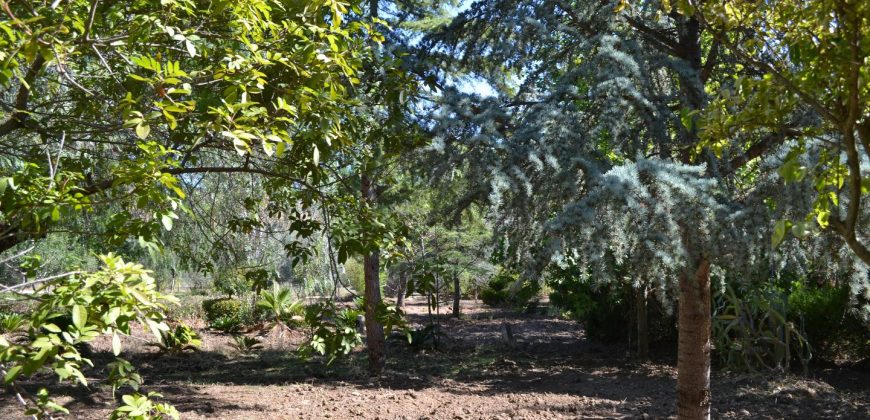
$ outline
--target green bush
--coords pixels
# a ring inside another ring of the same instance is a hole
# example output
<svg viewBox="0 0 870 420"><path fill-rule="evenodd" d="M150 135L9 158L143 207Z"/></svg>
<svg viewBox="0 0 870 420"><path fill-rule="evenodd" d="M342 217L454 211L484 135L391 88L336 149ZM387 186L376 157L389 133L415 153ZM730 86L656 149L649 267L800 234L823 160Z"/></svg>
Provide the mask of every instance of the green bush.
<svg viewBox="0 0 870 420"><path fill-rule="evenodd" d="M550 303L564 310L563 315L584 324L586 334L591 338L607 342L614 342L624 340L629 336L631 325L630 315L632 314L631 297L624 287L612 284L595 285L590 281L584 281L578 277L553 280L548 283L553 290L550 295ZM655 317L649 316L650 325L654 323Z"/></svg>
<svg viewBox="0 0 870 420"><path fill-rule="evenodd" d="M358 294L363 294L365 288L364 267L362 262L353 258L349 258L344 264L346 278L351 288Z"/></svg>
<svg viewBox="0 0 870 420"><path fill-rule="evenodd" d="M865 324L857 315L850 311L849 290L845 287L808 287L796 281L792 286L792 290L788 297L790 316L794 321L803 325L804 330L817 358L828 361L849 360L856 361L870 354L870 325Z"/></svg>
<svg viewBox="0 0 870 420"><path fill-rule="evenodd" d="M480 297L484 304L494 307L506 306L510 307L525 308L531 307L540 291L541 287L539 282L524 280L522 286L517 290L515 294L511 295L511 286L519 279L519 275L502 272L490 279L487 285L481 292Z"/></svg>
<svg viewBox="0 0 870 420"><path fill-rule="evenodd" d="M580 270L574 266L567 268L551 268L547 274L547 286L552 290L549 295L551 305L560 309L563 316L583 323L586 335L591 338L606 342L617 342L627 340L629 336L636 337L636 332L633 317L636 312L633 301L633 289L627 285L615 283L598 284L580 274ZM676 321L674 315L658 299L650 298L647 302L647 314L649 339L651 343L676 341Z"/></svg>
<svg viewBox="0 0 870 420"><path fill-rule="evenodd" d="M187 350L196 350L201 346L202 342L198 334L191 328L185 324L179 323L175 328L161 332L161 343L154 344L163 352L170 354L179 354Z"/></svg>
<svg viewBox="0 0 870 420"><path fill-rule="evenodd" d="M245 311L243 303L239 300L231 298L217 298L203 301L202 305L206 320L209 327L225 332L235 332L241 329L245 322L246 318L250 318L250 316L245 316L245 312L252 312L250 311Z"/></svg>
<svg viewBox="0 0 870 420"><path fill-rule="evenodd" d="M798 323L793 322L788 303L788 295L783 289L774 285L766 284L737 291L729 284L723 293L716 297L716 305L712 326L712 335L714 343L714 353L722 364L729 369L754 371L765 370L789 372L793 361L799 361L806 373L812 354L808 340Z"/></svg>
<svg viewBox="0 0 870 420"><path fill-rule="evenodd" d="M237 316L241 313L242 306L242 302L239 300L231 298L219 298L215 299L203 300L202 306L207 322L211 323L220 318L224 318L228 317Z"/></svg>

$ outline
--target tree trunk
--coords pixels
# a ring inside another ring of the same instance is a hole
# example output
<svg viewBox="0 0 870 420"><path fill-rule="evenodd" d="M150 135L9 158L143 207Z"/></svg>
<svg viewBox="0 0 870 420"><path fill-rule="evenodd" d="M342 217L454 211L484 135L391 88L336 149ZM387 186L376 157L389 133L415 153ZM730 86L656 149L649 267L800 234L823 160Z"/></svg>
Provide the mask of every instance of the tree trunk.
<svg viewBox="0 0 870 420"><path fill-rule="evenodd" d="M649 359L649 336L648 323L647 300L647 286L645 282L642 282L639 287L635 289L635 304L636 312L637 334L637 355L638 359L643 360Z"/></svg>
<svg viewBox="0 0 870 420"><path fill-rule="evenodd" d="M458 275L454 275L453 280L453 311L452 316L459 318L461 310L460 304L461 306L461 297L460 280Z"/></svg>
<svg viewBox="0 0 870 420"><path fill-rule="evenodd" d="M381 302L379 271L379 250L374 250L364 256L364 287L366 343L368 351L369 365L369 372L371 376L378 376L382 373L385 362L385 340L383 327L376 316L378 306ZM363 175L361 181L361 190L363 202L373 206L376 200L376 193L371 180L367 175Z"/></svg>
<svg viewBox="0 0 870 420"><path fill-rule="evenodd" d="M396 303L396 307L403 310L405 301L405 295L407 287L407 274L404 270L399 273L399 283L397 288Z"/></svg>
<svg viewBox="0 0 870 420"><path fill-rule="evenodd" d="M711 398L710 387L711 317L712 319L709 270L711 262L702 257L697 259L695 264L680 275L679 286L678 362L677 366L678 376L677 384L678 404L677 411L678 419L710 419Z"/></svg>

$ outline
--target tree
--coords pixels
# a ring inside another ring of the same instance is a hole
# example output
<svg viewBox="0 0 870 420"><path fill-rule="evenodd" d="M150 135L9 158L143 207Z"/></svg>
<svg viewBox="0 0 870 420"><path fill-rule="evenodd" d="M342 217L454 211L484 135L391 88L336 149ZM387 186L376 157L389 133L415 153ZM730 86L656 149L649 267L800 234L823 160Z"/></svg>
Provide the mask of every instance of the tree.
<svg viewBox="0 0 870 420"><path fill-rule="evenodd" d="M212 1L180 0L113 2L77 0L3 3L0 42L0 208L0 252L11 251L13 260L28 252L14 252L25 241L38 240L91 212L110 213L94 248L121 248L129 240L150 251L160 251L161 229L170 232L185 209L182 182L217 173L257 174L270 198L270 216L287 218L290 230L302 237L315 232L305 211L319 201L329 175L322 162L355 143L343 127L353 123L356 100L349 97L378 33L364 21L349 22L345 16L356 4L334 0L314 4L274 0ZM44 305L31 316L34 342L24 345L0 341L0 363L7 370L6 382L13 385L18 377L51 366L61 379L81 378L79 354L68 348L102 333L129 334L129 322L137 318L158 333L163 328L160 299L146 270L109 255L103 258L105 269L89 274L76 271L5 288L3 292L17 292L21 286L40 285ZM71 327L62 329L49 320L71 314ZM53 408L46 393L38 395L39 411ZM115 302L133 291L143 296L130 302ZM289 253L306 251L291 243L286 247ZM108 282L100 291L90 289Z"/></svg>
<svg viewBox="0 0 870 420"><path fill-rule="evenodd" d="M734 172L746 164L746 159L724 160L706 150L698 125L699 114L708 108L709 92L733 75L735 59L696 14L682 6L689 3L649 2L479 1L426 43L429 54L483 78L497 91L498 97L484 98L446 89L434 132L444 168L468 164L473 181L459 205L486 200L497 210L501 228L495 236L505 238L506 252L533 274L566 255L582 262L599 279L613 278L612 268L629 260L638 278L659 283L679 301L678 412L679 418L710 418L710 387L711 269L742 269L740 258L763 246L757 240L759 225L750 223L758 214L731 185ZM761 144L763 153L774 145Z"/></svg>
<svg viewBox="0 0 870 420"><path fill-rule="evenodd" d="M341 18L348 5L334 0L313 9L265 0L205 3L186 1L98 2L82 1L8 5L5 9L2 78L5 101L0 136L3 141L4 175L0 181L3 214L0 250L6 250L26 239L42 237L63 215L90 210L94 205L93 195L111 196L113 200L140 204L137 212L125 207L113 217L112 227L122 242L128 232L147 241L153 240L160 224L169 229L177 215L175 211L184 194L178 186L178 176L196 173L245 172L274 176L293 183L297 188L317 190L319 155L350 144L341 128L352 104L343 94L355 81L361 58L370 49L364 39L367 26L359 21L350 26Z"/></svg>
<svg viewBox="0 0 870 420"><path fill-rule="evenodd" d="M785 149L787 153L782 161L778 172L787 183L808 180L815 186L814 204L804 219L778 221L773 244L779 244L789 232L801 238L820 228L833 230L866 266L870 265L870 250L866 233L861 227L867 220L866 196L870 193L870 124L870 80L866 77L870 69L870 31L865 23L870 16L870 7L864 2L852 1L840 2L830 1L808 2L786 1L749 6L743 3L730 1L719 4L702 4L696 13L722 47L727 49L746 68L735 75L735 80L724 85L702 117L701 132L708 145L720 155L731 155L743 160L757 159L774 150ZM855 291L868 290L867 278Z"/></svg>

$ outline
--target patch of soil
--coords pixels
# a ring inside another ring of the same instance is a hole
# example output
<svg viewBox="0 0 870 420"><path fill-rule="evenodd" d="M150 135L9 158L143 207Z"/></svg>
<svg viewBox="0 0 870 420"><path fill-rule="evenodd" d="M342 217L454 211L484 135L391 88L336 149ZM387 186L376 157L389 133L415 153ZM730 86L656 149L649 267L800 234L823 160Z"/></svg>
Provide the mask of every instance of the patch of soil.
<svg viewBox="0 0 870 420"><path fill-rule="evenodd" d="M578 323L541 315L524 315L486 308L471 301L463 302L463 317L436 316L445 334L436 348L413 348L401 339L389 339L387 369L383 377L371 379L365 375L366 361L363 348L350 357L326 367L321 361L301 361L291 352L305 339L301 332L278 329L256 331L264 347L250 355L238 353L230 336L204 331L202 351L174 356L159 355L142 341L147 335L125 340L125 354L139 369L146 383L144 391L158 391L181 412L183 419L333 419L364 418L371 419L666 418L675 416L675 360L673 349L658 350L650 363L632 362L625 347L588 341ZM870 372L840 368L813 370L808 377L750 376L713 372L713 413L715 418L870 418ZM115 403L108 388L97 381L90 391L68 387L53 391L72 412L71 418L106 418ZM430 319L424 301L411 299L406 309L410 323L418 328ZM20 407L8 392L0 397L0 418L20 418ZM96 358L110 358L108 341L95 343ZM42 384L35 382L24 384L31 390ZM513 340L507 340L506 325L511 329ZM92 372L89 376L104 377L104 373Z"/></svg>

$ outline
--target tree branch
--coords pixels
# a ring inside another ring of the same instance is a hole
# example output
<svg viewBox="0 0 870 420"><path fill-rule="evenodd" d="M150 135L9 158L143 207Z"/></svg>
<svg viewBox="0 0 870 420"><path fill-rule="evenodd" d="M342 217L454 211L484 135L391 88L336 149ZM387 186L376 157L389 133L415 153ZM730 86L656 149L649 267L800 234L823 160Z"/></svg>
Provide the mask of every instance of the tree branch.
<svg viewBox="0 0 870 420"><path fill-rule="evenodd" d="M0 126L0 137L7 135L13 131L24 127L26 121L29 117L29 112L27 111L29 99L32 88L31 84L34 83L37 76L46 62L40 53L33 61L30 67L25 75L18 92L16 96L15 105L15 109L9 119Z"/></svg>

